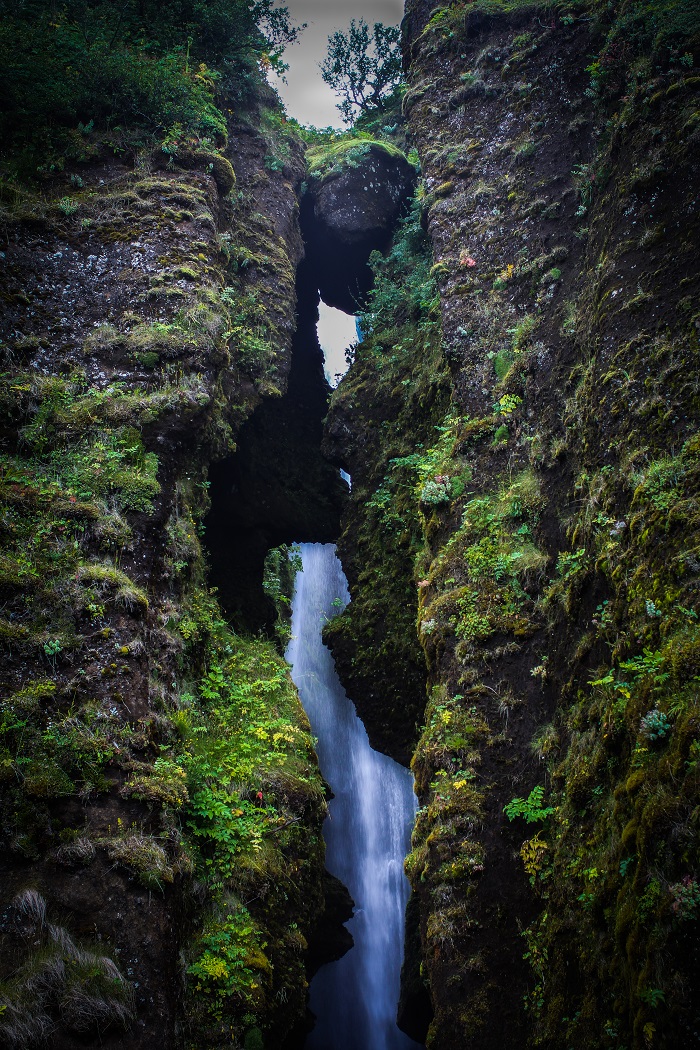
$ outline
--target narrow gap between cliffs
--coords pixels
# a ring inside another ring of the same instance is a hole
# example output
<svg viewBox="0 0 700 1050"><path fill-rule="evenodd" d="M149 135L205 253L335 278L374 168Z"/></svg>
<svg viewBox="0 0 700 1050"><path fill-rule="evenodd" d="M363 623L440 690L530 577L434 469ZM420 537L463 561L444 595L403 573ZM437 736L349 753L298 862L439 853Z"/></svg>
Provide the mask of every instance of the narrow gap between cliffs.
<svg viewBox="0 0 700 1050"><path fill-rule="evenodd" d="M363 244L333 266L324 265L308 214L304 232L307 252L297 271L297 318L287 390L283 397L264 400L241 430L236 453L210 468L211 508L205 527L212 582L235 629L274 635L278 611L263 585L266 557L271 550L292 543L302 543L303 570L297 578L292 639L287 656L316 737L322 773L330 783L331 822L324 829L327 849L326 908L309 947L308 972L314 980L307 1023L289 1035L284 1050L409 1050L418 1046L396 1026L403 947L404 914L409 890L402 868L409 841L415 806L410 773L391 759L371 749L364 728L337 677L331 655L322 644L318 602L324 603L326 619L348 599L346 582L332 546L339 537L341 514L351 479L322 456L323 427L332 387L338 384L348 365L346 350L358 339L352 308L361 309L372 283L367 258L377 244ZM321 700L305 687L309 680L323 685ZM355 916L346 887L356 899Z"/></svg>

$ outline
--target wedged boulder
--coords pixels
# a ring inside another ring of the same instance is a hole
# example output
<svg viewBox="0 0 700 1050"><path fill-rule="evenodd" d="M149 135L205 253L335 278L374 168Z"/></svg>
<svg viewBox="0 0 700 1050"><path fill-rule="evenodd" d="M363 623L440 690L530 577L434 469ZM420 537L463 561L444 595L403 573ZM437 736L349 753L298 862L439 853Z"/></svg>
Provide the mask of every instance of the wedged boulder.
<svg viewBox="0 0 700 1050"><path fill-rule="evenodd" d="M412 194L416 177L416 171L400 151L380 143L361 141L341 152L337 150L314 172L314 157L310 162L312 175L302 202L301 220L310 264L317 277L321 298L329 305L353 314L361 308L372 283L372 275L367 262L373 250L383 251L387 246L396 223Z"/></svg>

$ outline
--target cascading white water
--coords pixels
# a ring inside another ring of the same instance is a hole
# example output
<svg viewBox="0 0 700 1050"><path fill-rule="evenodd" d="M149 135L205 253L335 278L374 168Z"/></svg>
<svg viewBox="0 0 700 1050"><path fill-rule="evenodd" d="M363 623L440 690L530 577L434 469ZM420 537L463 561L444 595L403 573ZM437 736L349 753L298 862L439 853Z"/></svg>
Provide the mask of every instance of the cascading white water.
<svg viewBox="0 0 700 1050"><path fill-rule="evenodd" d="M356 944L341 960L322 967L311 983L310 1006L318 1021L307 1041L307 1050L414 1050L419 1046L398 1029L396 1019L403 948L404 913L410 887L402 870L416 808L411 773L388 757L371 749L364 726L339 682L330 652L321 641L323 625L349 601L346 580L332 544L301 544L303 571L297 575L292 608L292 638L286 654L315 737L321 770L335 795L324 829L327 868L347 886L355 902L355 913L348 925Z"/></svg>

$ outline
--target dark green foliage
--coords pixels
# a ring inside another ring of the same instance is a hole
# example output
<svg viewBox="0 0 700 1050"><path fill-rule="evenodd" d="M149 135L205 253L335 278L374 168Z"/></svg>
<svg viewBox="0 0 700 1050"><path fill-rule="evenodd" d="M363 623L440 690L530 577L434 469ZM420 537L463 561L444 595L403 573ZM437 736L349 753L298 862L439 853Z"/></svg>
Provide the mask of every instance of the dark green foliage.
<svg viewBox="0 0 700 1050"><path fill-rule="evenodd" d="M291 603L296 573L302 569L301 559L298 548L286 544L269 551L265 559L263 581L263 591L274 602L277 616L275 628L279 643L284 649L291 636Z"/></svg>
<svg viewBox="0 0 700 1050"><path fill-rule="evenodd" d="M431 271L432 259L429 240L421 225L419 201L414 200L410 214L403 222L389 252L384 257L377 251L370 258L375 277L367 309L359 316L363 333L378 332L405 324L414 324L424 333L438 317L439 298L435 281Z"/></svg>
<svg viewBox="0 0 700 1050"><path fill-rule="evenodd" d="M504 811L510 822L520 817L527 823L535 823L543 821L555 811L553 807L543 805L544 795L544 787L536 786L530 793L527 799L515 798L504 807Z"/></svg>
<svg viewBox="0 0 700 1050"><path fill-rule="evenodd" d="M297 36L285 9L273 10L271 0L250 4L244 0L219 0L209 3L176 0L162 4L146 0L87 2L75 0L58 8L47 0L37 0L19 5L3 0L0 4L0 95L3 99L0 130L5 155L20 148L27 171L50 172L69 162L86 161L105 144L118 152L138 144L223 144L226 136L225 120L214 99L216 87L222 82L228 96L241 98L258 76L258 64L281 67L281 48Z"/></svg>
<svg viewBox="0 0 700 1050"><path fill-rule="evenodd" d="M350 124L357 116L383 110L398 87L401 77L400 31L398 27L375 22L372 33L365 19L352 20L347 31L337 31L328 38L328 55L321 65L323 80L340 96L341 101L337 106L345 122Z"/></svg>
<svg viewBox="0 0 700 1050"><path fill-rule="evenodd" d="M671 66L681 68L693 65L693 51L697 57L700 46L700 9L694 0L628 0L614 7L606 3L594 2L591 7L599 22L598 29L605 34L603 46L587 70L591 76L591 91L597 96L610 101L620 94L629 78L630 85L642 83L658 72Z"/></svg>

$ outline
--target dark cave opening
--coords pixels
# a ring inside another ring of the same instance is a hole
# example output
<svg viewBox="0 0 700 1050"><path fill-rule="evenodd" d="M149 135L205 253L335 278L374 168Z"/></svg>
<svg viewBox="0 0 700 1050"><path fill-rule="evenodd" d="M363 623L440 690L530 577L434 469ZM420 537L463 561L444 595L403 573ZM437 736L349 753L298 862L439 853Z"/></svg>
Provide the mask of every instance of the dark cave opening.
<svg viewBox="0 0 700 1050"><path fill-rule="evenodd" d="M302 261L297 272L298 322L292 348L292 359L287 391L283 397L263 401L240 431L237 453L210 467L211 508L206 520L206 541L211 564L210 578L233 625L239 629L272 632L276 617L274 605L262 590L264 561L269 549L291 542L334 542L339 534L341 509L348 489L337 470L321 453L323 426L331 390L323 371L323 356L317 333L319 295L316 274L309 260Z"/></svg>
<svg viewBox="0 0 700 1050"><path fill-rule="evenodd" d="M373 274L368 262L371 252L375 250L384 251L390 239L390 231L382 232L375 229L364 231L352 238L338 238L337 233L318 221L313 198L307 194L301 199L300 221L307 253L307 261L316 278L320 296L326 304L350 314L355 314L364 307L373 282Z"/></svg>
<svg viewBox="0 0 700 1050"><path fill-rule="evenodd" d="M319 300L352 316L364 307L374 279L368 261L372 252L385 250L415 182L415 171L404 161L398 162L381 151L370 152L367 169L352 166L340 177L330 177L308 188L300 200L300 224L306 254L297 271L297 319L287 391L282 398L266 398L240 430L235 454L210 467L211 507L205 523L211 582L217 587L222 605L235 629L273 632L277 614L273 602L263 591L264 560L269 550L292 542L334 542L340 534L340 517L348 486L338 473L339 464L331 464L320 451L331 389L324 375L324 360L317 333Z"/></svg>

